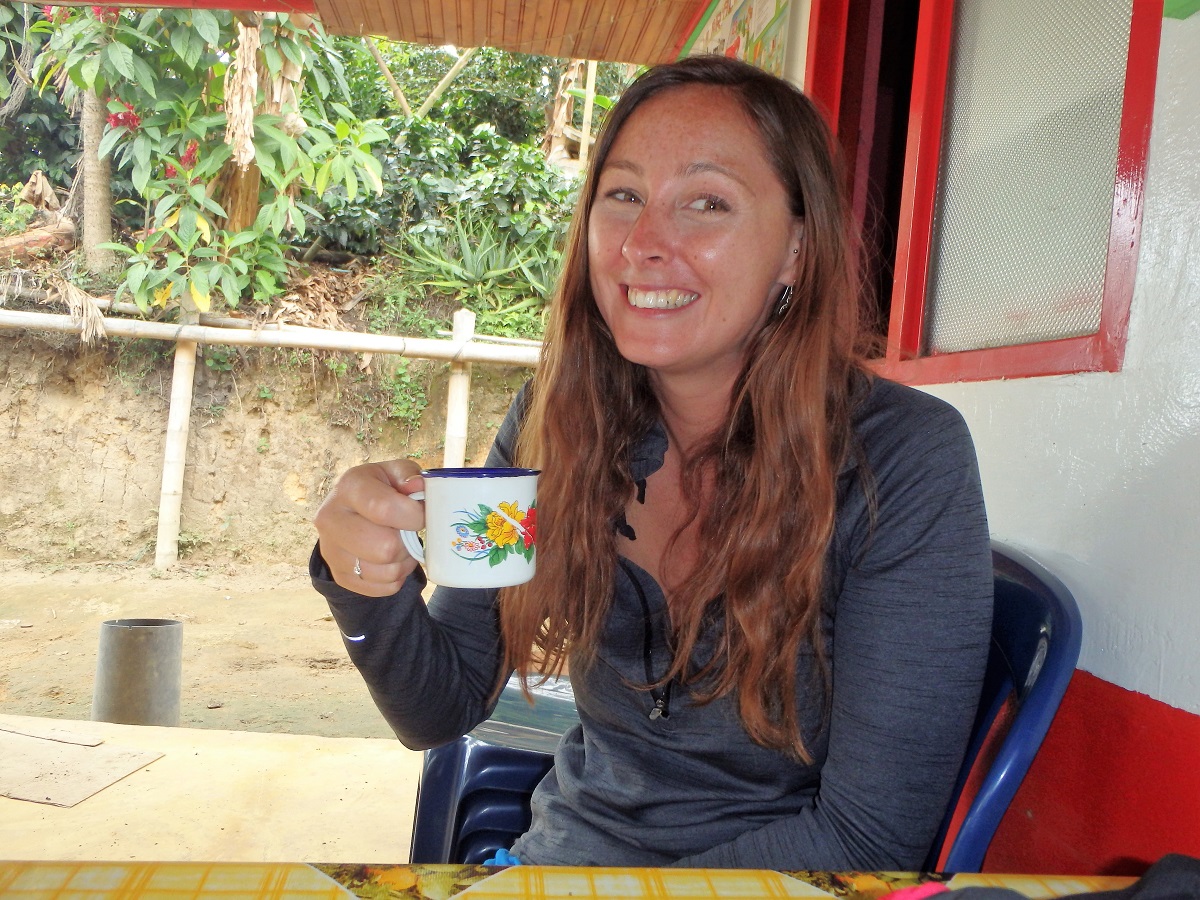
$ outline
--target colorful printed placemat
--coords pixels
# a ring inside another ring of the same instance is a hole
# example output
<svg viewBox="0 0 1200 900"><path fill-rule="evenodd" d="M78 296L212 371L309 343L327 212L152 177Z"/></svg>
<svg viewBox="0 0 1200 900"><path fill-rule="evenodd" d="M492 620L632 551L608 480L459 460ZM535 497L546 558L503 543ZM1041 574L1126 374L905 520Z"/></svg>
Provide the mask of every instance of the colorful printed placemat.
<svg viewBox="0 0 1200 900"><path fill-rule="evenodd" d="M1108 877L954 875L872 872L846 873L721 870L514 867L501 869L458 865L359 865L156 862L0 862L0 896L6 900L201 900L441 900L462 896L466 900L572 900L631 898L842 898L846 900L880 900L895 891L931 880L943 881L950 887L997 886L1015 890L1034 900L1124 887L1135 879Z"/></svg>
<svg viewBox="0 0 1200 900"><path fill-rule="evenodd" d="M0 862L0 897L10 900L131 900L136 897L157 900L194 900L201 897L217 900L353 900L353 893L314 867L302 864L108 862Z"/></svg>

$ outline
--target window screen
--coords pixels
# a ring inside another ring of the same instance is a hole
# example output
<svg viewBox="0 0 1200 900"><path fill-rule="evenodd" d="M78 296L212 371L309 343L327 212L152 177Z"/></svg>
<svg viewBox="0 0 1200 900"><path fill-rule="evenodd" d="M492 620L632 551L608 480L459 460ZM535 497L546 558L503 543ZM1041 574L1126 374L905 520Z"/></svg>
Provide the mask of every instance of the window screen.
<svg viewBox="0 0 1200 900"><path fill-rule="evenodd" d="M960 0L956 4L953 53L947 93L926 315L926 352L941 353L1015 345L1092 334L1100 322L1133 0Z"/></svg>

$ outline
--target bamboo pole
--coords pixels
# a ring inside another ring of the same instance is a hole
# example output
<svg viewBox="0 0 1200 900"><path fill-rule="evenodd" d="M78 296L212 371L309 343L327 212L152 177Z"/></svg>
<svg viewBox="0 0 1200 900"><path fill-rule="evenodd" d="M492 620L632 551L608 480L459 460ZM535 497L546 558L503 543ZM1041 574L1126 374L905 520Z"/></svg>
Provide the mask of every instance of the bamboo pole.
<svg viewBox="0 0 1200 900"><path fill-rule="evenodd" d="M467 64L476 51L476 48L467 48L458 58L447 73L439 82L414 115L415 118L421 118L425 116L435 103Z"/></svg>
<svg viewBox="0 0 1200 900"><path fill-rule="evenodd" d="M335 331L294 326L280 326L279 330L248 330L200 325L183 325L105 317L101 321L109 337L143 338L175 341L188 340L203 344L335 350L366 353L391 353L405 357L534 367L539 363L539 347L516 346L472 340L464 346L455 341ZM74 333L81 333L82 323L65 315L0 309L0 331L22 329Z"/></svg>
<svg viewBox="0 0 1200 900"><path fill-rule="evenodd" d="M597 69L597 61L589 60L587 64L586 73L584 106L582 116L579 159L581 169L586 167L591 141L591 133Z"/></svg>
<svg viewBox="0 0 1200 900"><path fill-rule="evenodd" d="M405 116L411 116L412 112L405 95L396 80L374 39L364 34L362 40L375 60L390 88L394 98Z"/></svg>
<svg viewBox="0 0 1200 900"><path fill-rule="evenodd" d="M103 317L104 332L110 337L144 338L176 341L176 345L166 437L156 540L155 569L164 570L178 563L178 546L197 345L201 343L222 345L263 346L392 353L406 357L450 360L451 367L444 460L446 466L462 466L465 456L472 362L530 366L538 364L541 347L534 342L522 345L484 343L474 335L475 314L464 309L455 314L451 341L332 331L295 326L270 324L257 327L243 320L203 316L222 325L176 324ZM0 309L0 331L22 329L81 334L84 321L65 315ZM127 305L101 300L99 306L121 308ZM184 314L195 321L202 318L193 310Z"/></svg>
<svg viewBox="0 0 1200 900"><path fill-rule="evenodd" d="M469 413L471 374L471 362L455 359L451 364L448 391L446 428L443 461L445 467L462 467L465 463ZM476 314L468 309L460 309L453 316L453 341L463 347L467 346L474 334Z"/></svg>
<svg viewBox="0 0 1200 900"><path fill-rule="evenodd" d="M156 541L155 568L162 571L178 563L178 547L187 449L197 350L197 343L193 340L181 340L176 343L166 435ZM184 314L191 318L198 318L198 314L194 311Z"/></svg>

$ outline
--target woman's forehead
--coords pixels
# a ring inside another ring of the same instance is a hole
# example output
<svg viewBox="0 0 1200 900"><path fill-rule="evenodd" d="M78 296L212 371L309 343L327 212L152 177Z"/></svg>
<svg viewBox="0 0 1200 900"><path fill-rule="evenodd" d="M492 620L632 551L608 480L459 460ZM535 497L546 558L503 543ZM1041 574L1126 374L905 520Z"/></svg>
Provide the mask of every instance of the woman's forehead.
<svg viewBox="0 0 1200 900"><path fill-rule="evenodd" d="M722 173L744 181L748 170L756 170L759 177L769 175L777 182L778 177L760 128L745 108L737 92L723 86L687 85L663 90L640 103L621 124L601 163L600 172L627 171L640 174L647 168L669 164L682 175L709 172Z"/></svg>

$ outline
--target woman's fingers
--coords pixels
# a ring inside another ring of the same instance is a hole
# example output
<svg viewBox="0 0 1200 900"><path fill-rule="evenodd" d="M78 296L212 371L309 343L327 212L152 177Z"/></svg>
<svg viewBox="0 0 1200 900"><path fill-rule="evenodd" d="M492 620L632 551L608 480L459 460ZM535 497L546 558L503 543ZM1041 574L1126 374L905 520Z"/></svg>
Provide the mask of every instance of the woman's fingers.
<svg viewBox="0 0 1200 900"><path fill-rule="evenodd" d="M321 552L336 582L343 587L368 596L386 596L395 592L417 565L404 549L398 533L398 529L417 530L423 527L424 515L422 505L406 496L422 487L418 466L410 460L393 460L354 467L341 476L319 510L314 521L318 532Z"/></svg>
<svg viewBox="0 0 1200 900"><path fill-rule="evenodd" d="M336 582L343 587L365 596L378 597L390 596L399 591L404 582L415 567L414 561L409 557L405 556L406 563L392 563L382 564L372 563L355 558L351 563L350 574L340 576L330 567Z"/></svg>

